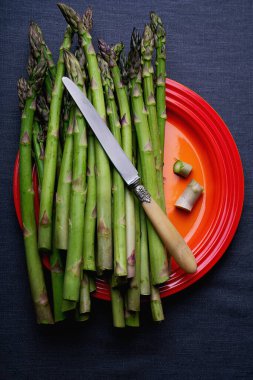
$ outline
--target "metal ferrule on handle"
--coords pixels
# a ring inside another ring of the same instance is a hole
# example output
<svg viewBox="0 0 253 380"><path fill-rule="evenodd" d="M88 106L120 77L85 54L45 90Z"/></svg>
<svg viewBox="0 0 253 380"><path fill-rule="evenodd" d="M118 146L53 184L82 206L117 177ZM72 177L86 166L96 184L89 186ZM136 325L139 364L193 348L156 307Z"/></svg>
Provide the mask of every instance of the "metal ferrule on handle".
<svg viewBox="0 0 253 380"><path fill-rule="evenodd" d="M140 202L143 203L143 202L150 203L151 201L151 196L148 192L143 185L141 185L139 177L134 183L129 186L130 188L134 193Z"/></svg>

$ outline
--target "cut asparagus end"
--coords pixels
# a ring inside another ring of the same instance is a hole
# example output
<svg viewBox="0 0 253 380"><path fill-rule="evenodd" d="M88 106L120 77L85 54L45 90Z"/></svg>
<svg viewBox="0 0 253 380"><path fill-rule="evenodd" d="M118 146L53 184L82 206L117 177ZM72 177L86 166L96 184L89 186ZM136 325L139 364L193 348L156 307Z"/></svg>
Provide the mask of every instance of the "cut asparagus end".
<svg viewBox="0 0 253 380"><path fill-rule="evenodd" d="M90 287L89 277L87 273L85 272L82 273L82 278L80 288L80 293L79 308L80 314L86 314L90 313L91 309L90 291Z"/></svg>
<svg viewBox="0 0 253 380"><path fill-rule="evenodd" d="M113 288L111 285L111 300L112 310L113 322L113 326L119 328L123 328L125 327L124 308L124 300L121 292L119 289ZM112 278L114 277L113 275Z"/></svg>
<svg viewBox="0 0 253 380"><path fill-rule="evenodd" d="M74 310L76 307L76 303L77 305L76 301L72 301L63 299L62 302L62 309L61 307L62 312L66 312L72 310Z"/></svg>
<svg viewBox="0 0 253 380"><path fill-rule="evenodd" d="M184 210L190 212L197 201L201 195L203 193L204 189L198 182L193 179L188 185L182 194L178 199L175 204L176 207Z"/></svg>
<svg viewBox="0 0 253 380"><path fill-rule="evenodd" d="M83 314L79 313L78 309L76 309L75 317L75 321L80 322L84 322L88 320L89 320L90 316L90 314L88 313Z"/></svg>
<svg viewBox="0 0 253 380"><path fill-rule="evenodd" d="M186 178L188 177L192 170L192 166L189 164L180 160L177 160L174 164L173 168L173 172L178 175L183 177Z"/></svg>
<svg viewBox="0 0 253 380"><path fill-rule="evenodd" d="M158 322L160 322L164 320L164 315L163 311L162 302L160 296L159 288L155 287L156 286L151 286L151 298L150 302L152 317L153 321Z"/></svg>
<svg viewBox="0 0 253 380"><path fill-rule="evenodd" d="M125 320L126 326L133 327L139 327L140 325L139 314L141 313L138 311L126 311L125 314Z"/></svg>
<svg viewBox="0 0 253 380"><path fill-rule="evenodd" d="M89 273L89 287L90 293L94 293L92 292L96 291L96 283L94 275Z"/></svg>

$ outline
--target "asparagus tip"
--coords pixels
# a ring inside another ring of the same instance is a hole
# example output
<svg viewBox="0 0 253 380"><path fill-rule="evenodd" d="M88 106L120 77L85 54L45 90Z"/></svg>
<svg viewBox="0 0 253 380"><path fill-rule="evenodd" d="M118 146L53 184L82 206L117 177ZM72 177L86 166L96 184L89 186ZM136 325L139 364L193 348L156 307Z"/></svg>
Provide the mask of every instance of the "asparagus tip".
<svg viewBox="0 0 253 380"><path fill-rule="evenodd" d="M29 88L28 84L25 78L22 77L18 80L17 85L18 94L19 102L19 106L21 110L23 110L25 103L25 102Z"/></svg>
<svg viewBox="0 0 253 380"><path fill-rule="evenodd" d="M141 51L142 55L145 60L151 60L154 48L154 35L151 28L149 24L146 24L144 30L141 42Z"/></svg>
<svg viewBox="0 0 253 380"><path fill-rule="evenodd" d="M57 3L57 5L67 22L76 33L77 33L79 24L82 24L82 21L79 15L74 9L67 5L63 3Z"/></svg>
<svg viewBox="0 0 253 380"><path fill-rule="evenodd" d="M92 7L88 6L88 7L85 12L83 16L83 21L82 19L84 26L88 32L90 32L93 26L93 14Z"/></svg>

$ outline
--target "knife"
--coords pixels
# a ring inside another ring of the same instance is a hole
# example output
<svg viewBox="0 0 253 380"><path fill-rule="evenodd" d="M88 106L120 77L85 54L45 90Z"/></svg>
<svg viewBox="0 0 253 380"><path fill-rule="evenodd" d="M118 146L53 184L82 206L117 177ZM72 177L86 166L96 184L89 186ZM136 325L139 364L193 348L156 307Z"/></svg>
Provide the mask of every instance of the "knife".
<svg viewBox="0 0 253 380"><path fill-rule="evenodd" d="M169 253L183 270L188 273L193 273L197 271L197 266L195 258L192 252L182 237L156 202L152 198L148 192L140 182L140 178L137 171L116 140L108 127L87 98L77 86L68 77L63 77L62 80L66 88L72 97L90 126L109 158L128 186L134 193L141 203L143 208Z"/></svg>

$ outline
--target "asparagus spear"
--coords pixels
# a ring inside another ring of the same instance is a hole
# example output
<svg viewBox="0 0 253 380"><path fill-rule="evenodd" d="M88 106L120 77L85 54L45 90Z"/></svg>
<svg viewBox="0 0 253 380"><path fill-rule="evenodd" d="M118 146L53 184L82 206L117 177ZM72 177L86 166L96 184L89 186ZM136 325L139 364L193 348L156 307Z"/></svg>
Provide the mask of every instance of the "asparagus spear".
<svg viewBox="0 0 253 380"><path fill-rule="evenodd" d="M39 183L39 188L41 191L42 182L43 178L43 174L44 146L44 140L43 133L39 124L38 120L34 120L33 125L32 132L33 150L34 156L37 172Z"/></svg>
<svg viewBox="0 0 253 380"><path fill-rule="evenodd" d="M142 65L142 73L143 81L144 97L145 105L147 109L148 113L148 120L154 156L158 188L160 199L160 205L165 212L165 202L163 186L163 168L161 147L157 117L156 106L156 101L154 96L153 73L154 72L152 62L152 58L154 46L154 38L153 33L149 25L146 25L144 31L141 43Z"/></svg>
<svg viewBox="0 0 253 380"><path fill-rule="evenodd" d="M101 38L99 41L99 47L101 54L108 64L110 69L113 80L119 107L120 119L121 117L122 148L128 157L132 162L132 129L130 109L126 88L122 82L120 70L117 64L121 50L122 52L123 46L121 43L111 47L104 42ZM135 227L134 204L134 198L132 193L126 188L125 192L126 214L126 238L127 244L128 276L130 278L134 277L135 269Z"/></svg>
<svg viewBox="0 0 253 380"><path fill-rule="evenodd" d="M80 47L76 49L75 53L75 57L76 57L78 61L83 74L83 78L84 82L85 83L87 79L86 70L86 59L82 47Z"/></svg>
<svg viewBox="0 0 253 380"><path fill-rule="evenodd" d="M73 149L73 134L74 124L75 110L75 106L72 105L70 112L69 123L66 135L61 166L60 171L57 188L56 197L56 210L55 233L55 243L57 248L60 249L67 250L68 244L69 226L68 228L69 218L70 198L72 178L72 171Z"/></svg>
<svg viewBox="0 0 253 380"><path fill-rule="evenodd" d="M45 97L41 95L39 95L36 100L36 109L38 117L42 125L43 125L44 137L46 137L48 120L49 120L49 110Z"/></svg>
<svg viewBox="0 0 253 380"><path fill-rule="evenodd" d="M36 99L36 112L33 125L33 151L37 172L39 183L39 191L41 191L42 186L42 182L44 170L45 146L46 134L48 119L49 110L45 99L43 95L38 95Z"/></svg>
<svg viewBox="0 0 253 380"><path fill-rule="evenodd" d="M87 8L84 13L83 16L82 20L85 28L90 34L90 32L93 26L93 14L92 9L91 7L87 7Z"/></svg>
<svg viewBox="0 0 253 380"><path fill-rule="evenodd" d="M31 22L30 27L30 34L29 32L30 39L30 43L35 57L38 59L41 53L42 53L47 63L49 72L52 80L54 81L56 74L56 68L53 59L52 54L50 50L46 44L41 30L37 24L33 22Z"/></svg>
<svg viewBox="0 0 253 380"><path fill-rule="evenodd" d="M140 316L140 312L138 311L132 311L128 310L127 300L127 296L125 299L125 325L131 327L138 327L140 326L140 322L139 318Z"/></svg>
<svg viewBox="0 0 253 380"><path fill-rule="evenodd" d="M151 285L151 297L150 301L152 317L154 321L159 322L163 320L164 320L164 316L161 299L160 297L159 288L155 287L156 286Z"/></svg>
<svg viewBox="0 0 253 380"><path fill-rule="evenodd" d="M95 276L93 274L89 273L89 287L90 293L94 292L96 289L96 283Z"/></svg>
<svg viewBox="0 0 253 380"><path fill-rule="evenodd" d="M31 49L33 53L34 58L38 61L40 60L42 56L46 59L45 53L48 51L50 52L49 54L51 58L49 61L50 66L53 62L51 53L46 45L41 31L39 27L36 23L32 22L31 21L29 33L29 37ZM44 81L46 90L46 94L48 103L52 102L51 101L52 95L52 81L49 72L47 72L45 76L45 80Z"/></svg>
<svg viewBox="0 0 253 380"><path fill-rule="evenodd" d="M87 193L85 209L84 224L83 253L83 269L90 271L96 271L95 250L95 243L96 221L96 217L97 213L96 208L96 188L95 165L95 138L93 133L91 129L89 129L88 134L88 150L87 173L86 172L87 180ZM89 85L87 91L87 97L91 102L91 90ZM92 284L92 278L90 275L90 289Z"/></svg>
<svg viewBox="0 0 253 380"><path fill-rule="evenodd" d="M139 202L136 198L135 201L135 218L136 234L135 251L136 261L135 276L131 279L130 280L129 284L129 288L127 292L127 310L130 311L140 311L140 285L141 263L141 253L140 249L141 247L140 236L141 232L140 227L140 206Z"/></svg>
<svg viewBox="0 0 253 380"><path fill-rule="evenodd" d="M62 305L61 309L63 313L71 311L76 309L77 307L77 303L76 301L72 301L63 299L62 301Z"/></svg>
<svg viewBox="0 0 253 380"><path fill-rule="evenodd" d="M128 90L129 79L128 72L128 62L127 57L124 53L123 50L120 54L118 65L119 65L121 76L122 82L125 86L126 92L128 96L127 90Z"/></svg>
<svg viewBox="0 0 253 380"><path fill-rule="evenodd" d="M113 183L112 187L113 191L113 236L114 258L114 272L115 276L127 276L127 265L126 242L126 219L125 198L124 183L122 178L116 169L113 167ZM117 109L113 91L114 91L114 85L110 74L108 65L100 55L98 55L98 61L101 72L102 81L104 89L109 125L112 133L121 146L121 132Z"/></svg>
<svg viewBox="0 0 253 380"><path fill-rule="evenodd" d="M59 59L58 60L54 87L52 95L52 100L50 106L50 111L48 129L46 145L44 165L44 177L41 194L40 204L39 227L39 237L38 245L41 250L51 250L52 232L52 211L54 191L56 170L57 151L59 135L60 112L63 92L63 86L62 79L65 70L63 58L63 48L69 49L71 45L72 34L70 26L68 26L65 33L63 43L60 49Z"/></svg>
<svg viewBox="0 0 253 380"><path fill-rule="evenodd" d="M150 278L149 257L148 240L147 231L147 227L146 216L142 207L140 209L140 228L141 232L140 243L141 268L140 290L142 296L143 295L150 295Z"/></svg>
<svg viewBox="0 0 253 380"><path fill-rule="evenodd" d="M83 314L90 313L91 309L90 294L89 278L88 274L83 271L82 272L82 276L80 288L80 313Z"/></svg>
<svg viewBox="0 0 253 380"><path fill-rule="evenodd" d="M88 150L87 173L87 193L85 210L84 219L84 224L83 251L83 270L96 271L95 252L95 235L96 217L97 213L96 208L96 189L95 166L95 145L94 136L91 132L88 135Z"/></svg>
<svg viewBox="0 0 253 380"><path fill-rule="evenodd" d="M140 38L134 29L131 40L131 48L129 58L130 67L129 72L131 84L130 94L132 105L133 115L140 155L142 173L142 177L144 185L148 190L155 201L159 204L159 196L157 184L155 165L147 117L147 113L144 104L141 85L141 77L140 46ZM151 275L152 275L151 281L155 285L160 284L168 280L169 276L167 255L163 245L150 222L148 220L148 234L150 254Z"/></svg>
<svg viewBox="0 0 253 380"><path fill-rule="evenodd" d="M124 299L122 295L121 290L112 286L110 287L111 295L112 314L113 318L113 326L119 328L123 328L125 327L124 308Z"/></svg>
<svg viewBox="0 0 253 380"><path fill-rule="evenodd" d="M66 314L62 311L63 293L64 270L60 252L58 248L56 248L55 239L56 239L55 234L55 217L53 217L53 226L54 232L52 245L52 249L50 257L50 263L51 277L53 296L54 314L54 318L55 322L63 321L66 317Z"/></svg>
<svg viewBox="0 0 253 380"><path fill-rule="evenodd" d="M111 186L110 167L108 159L99 142L96 139L95 141L97 192L97 252L97 269L100 274L105 270L112 269L112 245L111 222ZM92 101L94 106L102 118L102 119L106 120L106 113L101 79L96 54L92 42L91 36L85 27L79 15L70 7L61 3L58 6L66 20L71 26L73 31L77 32L86 57L92 95Z"/></svg>
<svg viewBox="0 0 253 380"><path fill-rule="evenodd" d="M162 158L163 160L164 146L164 135L166 116L166 107L165 90L166 68L166 32L160 17L156 13L152 12L150 14L151 23L151 27L155 37L156 55L156 100L157 108L158 124L160 135Z"/></svg>
<svg viewBox="0 0 253 380"><path fill-rule="evenodd" d="M70 300L75 301L79 300L83 244L84 215L86 182L86 160L87 148L86 125L85 121L79 109L76 106L75 114L74 135L73 158L73 174L70 204L69 227L68 245L67 256L64 280L64 298ZM64 58L67 71L69 76L84 93L85 91L82 72L79 63L73 54L66 50L64 50Z"/></svg>
<svg viewBox="0 0 253 380"><path fill-rule="evenodd" d="M51 312L41 263L37 245L37 233L34 209L34 194L32 180L32 155L31 151L32 131L36 100L36 96L40 89L43 81L46 68L45 60L41 60L33 70L28 83L22 77L18 83L18 94L23 96L24 109L22 113L20 140L20 188L21 210L23 225L23 232L27 265L32 297L36 313L38 323L49 324L53 324L53 318Z"/></svg>
<svg viewBox="0 0 253 380"><path fill-rule="evenodd" d="M60 130L60 140L63 147L64 147L65 142L70 121L70 111L72 107L73 103L72 99L67 91L64 91L63 97L62 112L62 124Z"/></svg>
<svg viewBox="0 0 253 380"><path fill-rule="evenodd" d="M62 311L63 291L64 270L60 252L56 247L55 240L56 242L55 225L55 205L54 203L53 218L53 232L54 230L52 245L52 249L50 257L50 265L51 279L53 299L53 311L55 323L64 320L66 317L65 313ZM46 135L47 124L48 122L49 111L44 97L40 95L37 97L36 106L36 111L39 116L41 123L43 127L40 131L39 135L39 139L42 158L40 161L40 169L41 183L43 179L44 167L44 146ZM57 167L62 165L61 164L62 159L60 145L59 143L57 154ZM33 130L33 136L36 130L36 123L34 123ZM57 169L57 179L59 176L59 169ZM38 164L37 166L37 172L38 170Z"/></svg>

